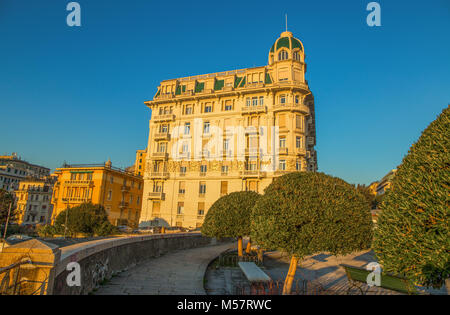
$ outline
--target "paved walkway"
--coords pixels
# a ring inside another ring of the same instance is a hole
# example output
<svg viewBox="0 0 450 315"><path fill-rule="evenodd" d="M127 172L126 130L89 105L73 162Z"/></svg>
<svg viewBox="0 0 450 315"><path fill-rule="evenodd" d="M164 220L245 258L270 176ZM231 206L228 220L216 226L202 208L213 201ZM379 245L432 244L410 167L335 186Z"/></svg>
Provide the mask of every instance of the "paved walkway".
<svg viewBox="0 0 450 315"><path fill-rule="evenodd" d="M149 295L164 294L177 295L175 294L198 295L205 295L203 279L208 263L222 252L235 245L232 243L227 243L214 246L210 246L170 252L158 258L153 258L115 276L107 283L99 288L94 294L101 295L107 295L112 294L116 295L141 294Z"/></svg>

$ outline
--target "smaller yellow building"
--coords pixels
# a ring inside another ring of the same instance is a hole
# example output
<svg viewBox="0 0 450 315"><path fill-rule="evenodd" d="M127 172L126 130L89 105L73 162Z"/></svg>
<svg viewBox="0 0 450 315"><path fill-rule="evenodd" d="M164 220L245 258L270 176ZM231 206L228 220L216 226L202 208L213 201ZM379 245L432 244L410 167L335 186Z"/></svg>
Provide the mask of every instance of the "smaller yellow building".
<svg viewBox="0 0 450 315"><path fill-rule="evenodd" d="M53 213L52 222L56 219L57 215L68 207L73 207L86 202L90 202L101 205L105 208L111 223L118 226L123 225L137 228L139 220L142 203L143 182L142 177L112 166L111 160L103 164L89 164L67 165L56 169L55 174L59 177L54 187L53 200L54 209Z"/></svg>

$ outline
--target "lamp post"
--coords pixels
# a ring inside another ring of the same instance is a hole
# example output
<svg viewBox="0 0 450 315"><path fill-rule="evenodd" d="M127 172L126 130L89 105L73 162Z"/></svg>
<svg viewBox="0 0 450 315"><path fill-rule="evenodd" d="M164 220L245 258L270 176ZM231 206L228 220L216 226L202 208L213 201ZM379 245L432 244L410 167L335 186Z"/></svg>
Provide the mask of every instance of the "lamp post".
<svg viewBox="0 0 450 315"><path fill-rule="evenodd" d="M11 211L12 205L12 201L9 206L9 208L6 222L4 232L2 246L2 250L3 252L5 241L6 243L6 235L9 222L9 219Z"/></svg>

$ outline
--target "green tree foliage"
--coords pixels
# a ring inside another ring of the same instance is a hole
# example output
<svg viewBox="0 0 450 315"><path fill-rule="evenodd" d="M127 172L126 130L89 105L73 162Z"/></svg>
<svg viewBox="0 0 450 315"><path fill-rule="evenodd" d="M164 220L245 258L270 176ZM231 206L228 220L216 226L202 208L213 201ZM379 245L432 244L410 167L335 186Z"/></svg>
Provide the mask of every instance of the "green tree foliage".
<svg viewBox="0 0 450 315"><path fill-rule="evenodd" d="M9 223L13 222L14 221L16 217L16 213L14 203L14 195L6 190L0 189L0 225L6 224L10 204L12 203L11 214L10 213Z"/></svg>
<svg viewBox="0 0 450 315"><path fill-rule="evenodd" d="M240 192L234 192L220 198L212 205L207 213L201 230L204 235L212 237L224 238L225 237L239 237L248 236L250 233L250 218L252 209L260 196L258 193L250 191L244 191Z"/></svg>
<svg viewBox="0 0 450 315"><path fill-rule="evenodd" d="M276 179L273 183L266 188L265 193L257 202L252 215L251 238L264 248L280 250L299 258L321 252L329 252L335 255L340 254L345 254L370 247L372 239L372 224L369 204L363 195L356 190L353 186L340 179L320 173L302 173L298 172L288 174Z"/></svg>
<svg viewBox="0 0 450 315"><path fill-rule="evenodd" d="M420 284L431 286L440 287L445 279L449 277L450 271L450 240L449 219L450 215L449 198L450 176L450 109L448 106L423 132L418 141L412 146L400 165L392 182L391 189L387 192L382 204L373 246L379 260L385 271L404 275Z"/></svg>
<svg viewBox="0 0 450 315"><path fill-rule="evenodd" d="M77 233L84 233L90 235L101 233L103 236L106 233L111 233L115 232L115 228L111 226L108 220L107 214L103 206L90 203L84 203L78 206L64 210L55 218L55 229L57 233L64 233L66 220L67 215L67 231L69 235L73 235Z"/></svg>

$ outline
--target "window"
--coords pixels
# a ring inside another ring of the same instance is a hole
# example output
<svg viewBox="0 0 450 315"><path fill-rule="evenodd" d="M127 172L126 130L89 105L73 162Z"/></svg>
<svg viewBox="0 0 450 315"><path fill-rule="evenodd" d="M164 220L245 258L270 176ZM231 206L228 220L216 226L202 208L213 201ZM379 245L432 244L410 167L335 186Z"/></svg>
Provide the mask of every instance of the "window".
<svg viewBox="0 0 450 315"><path fill-rule="evenodd" d="M208 102L205 106L205 113L209 113L212 112L212 105L209 103Z"/></svg>
<svg viewBox="0 0 450 315"><path fill-rule="evenodd" d="M154 182L153 185L153 192L162 192L162 183L160 182Z"/></svg>
<svg viewBox="0 0 450 315"><path fill-rule="evenodd" d="M184 128L184 133L185 135L189 135L190 133L190 123L185 123Z"/></svg>
<svg viewBox="0 0 450 315"><path fill-rule="evenodd" d="M222 174L227 174L228 172L228 165L223 165L221 168Z"/></svg>
<svg viewBox="0 0 450 315"><path fill-rule="evenodd" d="M177 210L177 214L180 215L182 215L184 211L184 202L178 202Z"/></svg>
<svg viewBox="0 0 450 315"><path fill-rule="evenodd" d="M280 60L280 61L288 59L288 52L284 50L283 50L281 51L280 51L278 56L278 60Z"/></svg>
<svg viewBox="0 0 450 315"><path fill-rule="evenodd" d="M180 173L184 175L185 173L186 175L186 170L187 170L186 166L180 166Z"/></svg>
<svg viewBox="0 0 450 315"><path fill-rule="evenodd" d="M186 106L185 110L185 114L188 115L192 114L193 112L193 107L191 106Z"/></svg>
<svg viewBox="0 0 450 315"><path fill-rule="evenodd" d="M265 97L261 96L259 98L259 105L264 105L264 98Z"/></svg>
<svg viewBox="0 0 450 315"><path fill-rule="evenodd" d="M286 102L286 95L282 94L281 96L280 94L280 104L285 104Z"/></svg>
<svg viewBox="0 0 450 315"><path fill-rule="evenodd" d="M182 153L188 153L189 151L189 144L188 142L184 142L182 145Z"/></svg>
<svg viewBox="0 0 450 315"><path fill-rule="evenodd" d="M296 139L296 148L302 148L302 138L301 136L297 136Z"/></svg>
<svg viewBox="0 0 450 315"><path fill-rule="evenodd" d="M286 146L286 138L284 137L280 137L279 142L280 149L281 148L285 148Z"/></svg>
<svg viewBox="0 0 450 315"><path fill-rule="evenodd" d="M87 174L87 180L92 180L92 173L88 173L90 174Z"/></svg>
<svg viewBox="0 0 450 315"><path fill-rule="evenodd" d="M258 104L258 97L253 97L252 100L252 106L257 106Z"/></svg>
<svg viewBox="0 0 450 315"><path fill-rule="evenodd" d="M158 152L163 153L167 152L166 151L166 149L167 143L163 142L162 143L158 143Z"/></svg>
<svg viewBox="0 0 450 315"><path fill-rule="evenodd" d="M203 129L203 133L205 134L209 134L210 130L210 122L204 122Z"/></svg>
<svg viewBox="0 0 450 315"><path fill-rule="evenodd" d="M76 175L77 174L73 173L71 175L71 180L76 180Z"/></svg>
<svg viewBox="0 0 450 315"><path fill-rule="evenodd" d="M300 54L298 52L294 52L293 55L294 60L301 61L300 58Z"/></svg>
<svg viewBox="0 0 450 315"><path fill-rule="evenodd" d="M111 176L110 181L111 184L113 184L114 180L114 178L115 177Z"/></svg>
<svg viewBox="0 0 450 315"><path fill-rule="evenodd" d="M286 161L284 160L280 160L279 163L279 170L284 170L282 171L286 170Z"/></svg>
<svg viewBox="0 0 450 315"><path fill-rule="evenodd" d="M230 139L224 139L223 142L223 150L226 151L229 149L229 145Z"/></svg>
<svg viewBox="0 0 450 315"><path fill-rule="evenodd" d="M207 165L201 165L200 168L200 172L202 173L206 173L207 171Z"/></svg>
<svg viewBox="0 0 450 315"><path fill-rule="evenodd" d="M300 98L297 94L295 97L295 103L298 104L299 104Z"/></svg>
<svg viewBox="0 0 450 315"><path fill-rule="evenodd" d="M231 111L232 109L232 102L230 100L226 100L228 101L225 101L225 111Z"/></svg>
<svg viewBox="0 0 450 315"><path fill-rule="evenodd" d="M163 133L168 133L169 129L169 126L164 124L165 125L161 125L160 128L160 132Z"/></svg>
<svg viewBox="0 0 450 315"><path fill-rule="evenodd" d="M246 99L246 105L247 107L251 105L251 100L248 96Z"/></svg>
<svg viewBox="0 0 450 315"><path fill-rule="evenodd" d="M298 160L296 162L296 169L297 171L301 171L301 162L302 161Z"/></svg>
<svg viewBox="0 0 450 315"><path fill-rule="evenodd" d="M228 192L228 182L226 181L221 181L221 187L220 192L222 196L227 194Z"/></svg>
<svg viewBox="0 0 450 315"><path fill-rule="evenodd" d="M256 181L249 181L248 183L247 181L247 185L246 187L247 191L251 191L258 192L258 182Z"/></svg>
<svg viewBox="0 0 450 315"><path fill-rule="evenodd" d="M299 129L303 130L303 117L299 115L296 115L296 128Z"/></svg>
<svg viewBox="0 0 450 315"><path fill-rule="evenodd" d="M140 196L138 196L137 199L137 205L141 204L140 203Z"/></svg>
<svg viewBox="0 0 450 315"><path fill-rule="evenodd" d="M204 215L205 207L205 203L203 202L199 202L198 205L198 214L199 216L203 216Z"/></svg>
<svg viewBox="0 0 450 315"><path fill-rule="evenodd" d="M179 184L179 194L183 194L184 196L185 192L185 183L184 181L180 181Z"/></svg>
<svg viewBox="0 0 450 315"><path fill-rule="evenodd" d="M206 192L206 182L200 182L199 187L199 193L200 195L204 195Z"/></svg>

